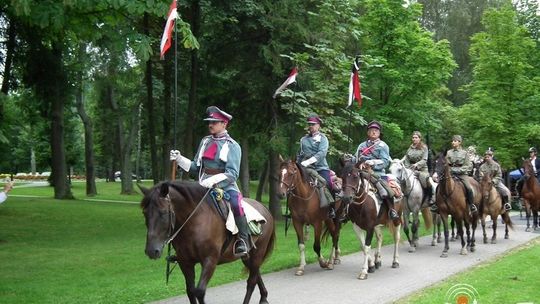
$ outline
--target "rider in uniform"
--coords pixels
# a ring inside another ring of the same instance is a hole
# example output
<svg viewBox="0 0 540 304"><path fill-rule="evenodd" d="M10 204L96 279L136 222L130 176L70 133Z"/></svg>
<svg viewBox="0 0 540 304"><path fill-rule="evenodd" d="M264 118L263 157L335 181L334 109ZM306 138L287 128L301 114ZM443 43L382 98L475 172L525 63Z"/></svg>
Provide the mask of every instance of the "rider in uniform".
<svg viewBox="0 0 540 304"><path fill-rule="evenodd" d="M323 122L317 114L311 114L307 120L309 133L304 136L300 139L300 150L296 160L304 167L314 169L326 182L326 186L331 193L334 193L333 185L330 174L330 170L326 158L329 146L328 138L324 134L320 132L320 126ZM329 199L329 218L335 218L334 201L332 196L325 196ZM324 196L323 192L320 196Z"/></svg>
<svg viewBox="0 0 540 304"><path fill-rule="evenodd" d="M481 175L487 175L491 176L493 184L501 196L504 206L505 210L507 211L511 210L511 206L509 202L510 191L504 184L502 181L502 175L501 168L499 164L493 160L493 152L489 147L484 156L484 161L479 170Z"/></svg>
<svg viewBox="0 0 540 304"><path fill-rule="evenodd" d="M429 180L430 177L427 164L428 158L428 147L422 141L422 134L418 131L414 131L412 135L412 144L411 144L402 160L405 167L411 170L415 173L419 180L424 194L422 202L431 201L432 193L432 189L431 184Z"/></svg>
<svg viewBox="0 0 540 304"><path fill-rule="evenodd" d="M374 120L367 124L367 133L368 139L359 145L354 155L355 161L364 163L368 165L372 168L371 181L377 189L380 197L387 206L390 218L394 221L399 220L399 216L394 207L394 203L393 199L394 193L390 188L386 180L380 177L385 177L385 169L391 161L388 145L380 139L382 126L379 122Z"/></svg>
<svg viewBox="0 0 540 304"><path fill-rule="evenodd" d="M241 146L227 133L227 127L233 116L215 106L211 106L206 109L207 116L204 120L208 122L208 126L210 134L202 139L193 161L181 155L179 150L170 150L170 159L175 160L180 168L187 172L194 174L198 174L198 179L201 186L208 188L221 188L228 194L233 213L238 230L238 239L234 245L234 253L236 256L243 257L247 256L249 249L249 237L248 226L244 212L241 204L242 196L240 191L236 183L239 175L241 156Z"/></svg>
<svg viewBox="0 0 540 304"><path fill-rule="evenodd" d="M462 137L459 135L454 135L452 139L452 149L448 150L446 155L446 159L447 163L450 167L451 174L461 180L465 188L466 196L466 201L469 207L471 213L477 212L477 208L474 204L473 190L470 184L470 176L468 175L471 170L472 166L471 162L466 151L462 147Z"/></svg>
<svg viewBox="0 0 540 304"><path fill-rule="evenodd" d="M530 161L536 177L539 182L540 182L540 160L537 156L537 150L535 147L531 147L528 151L529 151L529 161ZM516 189L519 197L521 197L521 193L525 177L523 176L517 181L516 185Z"/></svg>

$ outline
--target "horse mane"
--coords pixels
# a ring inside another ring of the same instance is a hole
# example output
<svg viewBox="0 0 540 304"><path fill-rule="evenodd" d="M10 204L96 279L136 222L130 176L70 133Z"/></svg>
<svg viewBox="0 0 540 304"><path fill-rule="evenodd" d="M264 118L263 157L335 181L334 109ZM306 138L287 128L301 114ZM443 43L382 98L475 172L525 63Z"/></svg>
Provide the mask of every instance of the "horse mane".
<svg viewBox="0 0 540 304"><path fill-rule="evenodd" d="M297 167L298 168L302 179L305 183L309 183L309 175L306 170L306 168L296 162L292 160L291 160Z"/></svg>
<svg viewBox="0 0 540 304"><path fill-rule="evenodd" d="M183 196L188 197L202 197L205 193L207 189L201 186L195 181L163 181L150 188L144 197L140 205L142 209L144 209L153 202L158 200L160 196L161 192L161 188L165 185L173 188Z"/></svg>
<svg viewBox="0 0 540 304"><path fill-rule="evenodd" d="M343 175L351 173L354 168L354 163L349 161L350 162L346 162L343 164L342 175Z"/></svg>

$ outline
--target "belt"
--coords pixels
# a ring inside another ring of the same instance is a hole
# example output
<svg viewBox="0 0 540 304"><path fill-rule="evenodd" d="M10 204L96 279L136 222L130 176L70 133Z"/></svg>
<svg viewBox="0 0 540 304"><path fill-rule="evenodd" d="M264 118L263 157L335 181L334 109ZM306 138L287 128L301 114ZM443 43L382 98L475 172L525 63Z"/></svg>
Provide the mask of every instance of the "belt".
<svg viewBox="0 0 540 304"><path fill-rule="evenodd" d="M453 167L462 167L462 165L453 165L451 164L448 166Z"/></svg>
<svg viewBox="0 0 540 304"><path fill-rule="evenodd" d="M226 171L223 169L215 169L209 168L205 168L204 167L203 172L207 174L213 175L221 173L223 173Z"/></svg>

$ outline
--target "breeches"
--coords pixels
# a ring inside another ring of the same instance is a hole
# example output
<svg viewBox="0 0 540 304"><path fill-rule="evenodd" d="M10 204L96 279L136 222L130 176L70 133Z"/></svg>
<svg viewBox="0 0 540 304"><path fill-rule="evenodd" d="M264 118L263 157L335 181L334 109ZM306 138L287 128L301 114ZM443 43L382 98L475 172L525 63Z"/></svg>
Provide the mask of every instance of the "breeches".
<svg viewBox="0 0 540 304"><path fill-rule="evenodd" d="M234 190L227 190L229 191L225 191L229 194L230 197L229 201L233 212L234 217L240 216L244 216L244 212L241 203L242 197L241 193L238 192Z"/></svg>
<svg viewBox="0 0 540 304"><path fill-rule="evenodd" d="M495 187L499 192L502 196L506 196L509 197L511 195L509 189L504 185L505 184L501 182L497 184L496 183Z"/></svg>
<svg viewBox="0 0 540 304"><path fill-rule="evenodd" d="M330 171L328 170L321 170L316 172L325 179L327 187L330 191L334 191L333 186L330 175Z"/></svg>

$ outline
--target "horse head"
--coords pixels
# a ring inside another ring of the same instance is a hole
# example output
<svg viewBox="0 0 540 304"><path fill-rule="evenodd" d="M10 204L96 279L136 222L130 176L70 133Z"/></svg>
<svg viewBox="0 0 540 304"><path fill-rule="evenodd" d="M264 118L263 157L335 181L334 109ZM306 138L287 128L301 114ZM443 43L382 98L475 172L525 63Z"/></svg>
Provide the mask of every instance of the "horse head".
<svg viewBox="0 0 540 304"><path fill-rule="evenodd" d="M527 178L531 176L535 176L534 171L534 169L530 160L528 159L524 159L522 166L524 171L524 175L526 179Z"/></svg>
<svg viewBox="0 0 540 304"><path fill-rule="evenodd" d="M362 178L361 174L360 165L361 164L350 161L345 163L342 172L342 187L343 191L342 200L346 204L352 201L357 195L360 190L362 183Z"/></svg>
<svg viewBox="0 0 540 304"><path fill-rule="evenodd" d="M140 186L139 187L144 194L141 204L147 229L147 235L145 252L148 257L152 259L156 259L160 257L164 246L168 238L174 229L175 215L169 195L169 182L164 182L155 186L151 189L146 189Z"/></svg>
<svg viewBox="0 0 540 304"><path fill-rule="evenodd" d="M295 161L291 160L282 160L280 166L280 179L279 194L280 198L284 198L291 192L296 188L296 179L299 174L300 169L298 167Z"/></svg>
<svg viewBox="0 0 540 304"><path fill-rule="evenodd" d="M482 198L485 202L489 200L489 197L493 186L491 174L481 174L480 187L482 195Z"/></svg>
<svg viewBox="0 0 540 304"><path fill-rule="evenodd" d="M440 152L435 162L435 173L437 177L439 182L443 180L445 177L446 171L448 168L446 159L445 154L444 152Z"/></svg>

